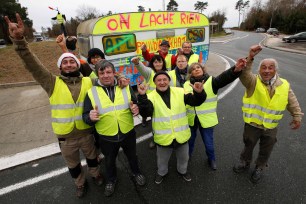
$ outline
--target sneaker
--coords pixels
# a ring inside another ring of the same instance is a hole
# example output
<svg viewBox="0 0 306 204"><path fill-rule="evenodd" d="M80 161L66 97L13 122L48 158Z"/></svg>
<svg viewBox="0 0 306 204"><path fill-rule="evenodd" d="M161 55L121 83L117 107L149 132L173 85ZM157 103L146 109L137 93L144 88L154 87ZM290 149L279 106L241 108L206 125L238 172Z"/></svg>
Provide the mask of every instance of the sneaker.
<svg viewBox="0 0 306 204"><path fill-rule="evenodd" d="M111 195L114 193L115 189L116 181L114 182L108 182L105 186L104 195L107 197L113 196Z"/></svg>
<svg viewBox="0 0 306 204"><path fill-rule="evenodd" d="M99 176L93 177L92 176L93 181L97 186L101 186L103 183L103 178L101 174L97 175Z"/></svg>
<svg viewBox="0 0 306 204"><path fill-rule="evenodd" d="M249 169L250 167L250 163L246 162L247 161L240 160L239 163L235 164L233 168L233 171L237 173L241 173Z"/></svg>
<svg viewBox="0 0 306 204"><path fill-rule="evenodd" d="M76 195L78 198L82 198L84 195L85 197L85 195L87 191L88 185L87 186L87 181L85 180L84 184L82 186L78 186L76 190Z"/></svg>
<svg viewBox="0 0 306 204"><path fill-rule="evenodd" d="M154 149L156 147L156 143L152 140L151 142L150 140L149 147L150 149Z"/></svg>
<svg viewBox="0 0 306 204"><path fill-rule="evenodd" d="M185 174L180 174L185 181L190 182L192 179L190 173L186 172Z"/></svg>
<svg viewBox="0 0 306 204"><path fill-rule="evenodd" d="M155 181L156 184L158 184L162 183L163 179L163 176L162 176L158 174L156 174Z"/></svg>
<svg viewBox="0 0 306 204"><path fill-rule="evenodd" d="M250 180L254 183L256 184L257 183L260 181L262 175L263 169L256 167L251 176L251 179Z"/></svg>
<svg viewBox="0 0 306 204"><path fill-rule="evenodd" d="M146 183L146 177L145 179L144 175L140 174L138 174L134 176L134 178L136 182L139 186L144 186Z"/></svg>
<svg viewBox="0 0 306 204"><path fill-rule="evenodd" d="M212 170L217 170L217 168L216 161L214 160L208 160L208 163Z"/></svg>

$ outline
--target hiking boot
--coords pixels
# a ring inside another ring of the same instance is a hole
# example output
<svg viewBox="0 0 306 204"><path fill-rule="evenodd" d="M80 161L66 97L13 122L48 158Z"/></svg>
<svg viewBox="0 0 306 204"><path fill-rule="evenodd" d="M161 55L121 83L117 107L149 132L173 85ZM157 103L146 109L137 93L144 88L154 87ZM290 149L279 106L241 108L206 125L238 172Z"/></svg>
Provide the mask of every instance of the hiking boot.
<svg viewBox="0 0 306 204"><path fill-rule="evenodd" d="M93 182L96 184L94 185L101 186L103 183L103 178L101 174L97 175L99 176L93 177L92 176Z"/></svg>
<svg viewBox="0 0 306 204"><path fill-rule="evenodd" d="M214 160L208 160L208 163L212 170L217 170L217 168L216 161Z"/></svg>
<svg viewBox="0 0 306 204"><path fill-rule="evenodd" d="M236 173L241 173L249 169L250 167L250 163L246 162L247 161L240 160L239 163L235 164L233 168L233 171Z"/></svg>
<svg viewBox="0 0 306 204"><path fill-rule="evenodd" d="M84 195L85 197L85 195L87 191L88 185L87 186L87 181L85 180L84 184L82 186L78 186L76 190L76 195L78 198L82 198Z"/></svg>
<svg viewBox="0 0 306 204"><path fill-rule="evenodd" d="M257 183L261 180L263 169L256 167L252 174L250 179L252 182L256 184Z"/></svg>
<svg viewBox="0 0 306 204"><path fill-rule="evenodd" d="M134 178L137 184L137 185L142 186L144 186L146 183L146 178L143 176L145 175L139 174L135 175L134 174Z"/></svg>
<svg viewBox="0 0 306 204"><path fill-rule="evenodd" d="M162 176L158 174L156 174L155 181L156 184L158 184L162 183L163 179L163 176Z"/></svg>
<svg viewBox="0 0 306 204"><path fill-rule="evenodd" d="M181 174L179 173L185 181L190 182L192 179L190 173L186 172L185 174Z"/></svg>
<svg viewBox="0 0 306 204"><path fill-rule="evenodd" d="M107 197L113 196L111 195L114 193L116 184L116 180L115 182L108 182L105 186L104 195Z"/></svg>

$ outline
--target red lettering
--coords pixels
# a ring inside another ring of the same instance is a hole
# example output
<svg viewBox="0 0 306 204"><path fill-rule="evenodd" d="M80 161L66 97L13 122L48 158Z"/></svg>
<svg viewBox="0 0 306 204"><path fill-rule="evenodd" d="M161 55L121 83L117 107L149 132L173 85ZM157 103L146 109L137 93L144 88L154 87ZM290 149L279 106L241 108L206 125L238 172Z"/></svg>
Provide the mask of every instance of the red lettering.
<svg viewBox="0 0 306 204"><path fill-rule="evenodd" d="M197 23L200 22L200 15L199 14L195 14L195 20Z"/></svg>
<svg viewBox="0 0 306 204"><path fill-rule="evenodd" d="M185 22L186 18L186 14L185 13L181 13L181 17L180 15L181 19L181 24L186 24L186 20Z"/></svg>
<svg viewBox="0 0 306 204"><path fill-rule="evenodd" d="M168 13L164 14L163 15L163 24L168 24L169 23L168 14Z"/></svg>
<svg viewBox="0 0 306 204"><path fill-rule="evenodd" d="M145 16L145 13L143 13L141 18L140 27L141 28L149 26L147 25L149 24L145 25L144 22L145 17L144 19Z"/></svg>
<svg viewBox="0 0 306 204"><path fill-rule="evenodd" d="M110 19L107 24L108 29L113 31L117 30L118 26L118 24L116 20L114 19ZM114 22L113 25L114 23L114 27L112 27L111 23Z"/></svg>
<svg viewBox="0 0 306 204"><path fill-rule="evenodd" d="M170 13L170 22L169 20L170 24L173 24L173 19L174 13Z"/></svg>
<svg viewBox="0 0 306 204"><path fill-rule="evenodd" d="M119 14L120 18L120 25L121 29L123 29L123 25L125 25L127 29L130 29L130 15L129 13L126 19L122 14Z"/></svg>
<svg viewBox="0 0 306 204"><path fill-rule="evenodd" d="M189 24L192 24L194 20L194 14L192 12L189 17Z"/></svg>
<svg viewBox="0 0 306 204"><path fill-rule="evenodd" d="M163 17L159 14L156 18L157 24L162 24L162 20L161 17Z"/></svg>
<svg viewBox="0 0 306 204"><path fill-rule="evenodd" d="M151 14L150 17L150 26L154 25L153 24L153 22L155 27L156 25L156 18L154 14Z"/></svg>

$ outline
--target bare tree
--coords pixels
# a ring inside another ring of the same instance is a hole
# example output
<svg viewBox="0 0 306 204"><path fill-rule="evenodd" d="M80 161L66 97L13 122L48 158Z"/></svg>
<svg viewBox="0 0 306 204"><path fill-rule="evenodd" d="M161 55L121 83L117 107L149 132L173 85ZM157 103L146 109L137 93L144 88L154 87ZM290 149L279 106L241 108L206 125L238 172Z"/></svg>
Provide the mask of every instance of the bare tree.
<svg viewBox="0 0 306 204"><path fill-rule="evenodd" d="M205 10L207 8L208 4L208 2L204 2L198 1L194 4L195 10L202 12L200 13L204 12L202 11Z"/></svg>
<svg viewBox="0 0 306 204"><path fill-rule="evenodd" d="M95 7L87 6L83 4L79 6L76 12L77 12L77 18L81 21L83 21L99 17L100 16L99 12Z"/></svg>

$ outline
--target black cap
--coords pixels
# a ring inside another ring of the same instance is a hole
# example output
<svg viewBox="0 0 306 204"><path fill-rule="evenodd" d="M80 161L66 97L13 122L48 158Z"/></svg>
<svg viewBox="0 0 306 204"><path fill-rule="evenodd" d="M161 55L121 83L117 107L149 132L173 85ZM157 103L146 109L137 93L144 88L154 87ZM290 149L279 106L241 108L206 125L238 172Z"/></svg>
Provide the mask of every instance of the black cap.
<svg viewBox="0 0 306 204"><path fill-rule="evenodd" d="M169 47L170 47L169 41L165 40L162 40L161 44L160 45L160 46L165 45Z"/></svg>
<svg viewBox="0 0 306 204"><path fill-rule="evenodd" d="M160 71L156 72L156 73L153 78L154 83L155 81L155 79L157 76L162 74L167 76L170 82L171 80L171 79L167 72L165 71Z"/></svg>
<svg viewBox="0 0 306 204"><path fill-rule="evenodd" d="M104 54L100 49L97 48L93 48L89 50L88 53L87 61L90 65L91 63L91 57L96 56L94 55L98 55L103 59L105 59L105 55Z"/></svg>

